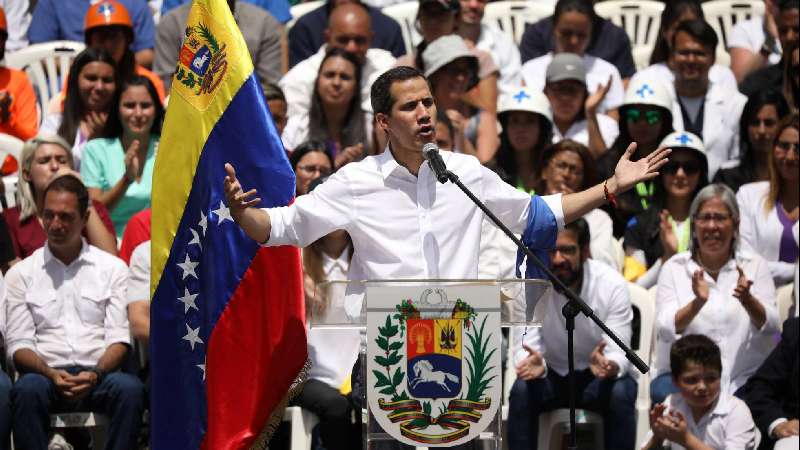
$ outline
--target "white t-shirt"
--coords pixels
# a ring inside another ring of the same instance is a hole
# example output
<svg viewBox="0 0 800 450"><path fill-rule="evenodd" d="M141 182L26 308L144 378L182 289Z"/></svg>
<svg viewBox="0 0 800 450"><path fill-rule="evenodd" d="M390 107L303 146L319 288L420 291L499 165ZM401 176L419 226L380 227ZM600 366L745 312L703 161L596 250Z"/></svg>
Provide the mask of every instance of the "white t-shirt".
<svg viewBox="0 0 800 450"><path fill-rule="evenodd" d="M681 103L690 117L693 123L696 121L702 105L703 105L705 98L703 97L690 97L678 96Z"/></svg>
<svg viewBox="0 0 800 450"><path fill-rule="evenodd" d="M765 41L766 35L764 31L763 18L760 16L744 21L738 22L733 28L728 39L728 49L735 48L743 48L758 54ZM781 53L780 42L776 40L776 44L768 59L770 65L777 64L781 58Z"/></svg>
<svg viewBox="0 0 800 450"><path fill-rule="evenodd" d="M475 47L490 54L500 72L500 76L498 80L498 88L500 92L508 92L515 91L522 84L521 63L521 58L519 49L512 39L506 34L494 25L482 23L480 35Z"/></svg>
<svg viewBox="0 0 800 450"><path fill-rule="evenodd" d="M553 137L552 142L557 143L566 139L570 139L587 146L589 145L589 138L587 122L585 119L573 123L567 131L563 135L557 127L553 125ZM617 121L604 114L597 114L597 117L601 135L607 148L611 147L619 134L619 129Z"/></svg>

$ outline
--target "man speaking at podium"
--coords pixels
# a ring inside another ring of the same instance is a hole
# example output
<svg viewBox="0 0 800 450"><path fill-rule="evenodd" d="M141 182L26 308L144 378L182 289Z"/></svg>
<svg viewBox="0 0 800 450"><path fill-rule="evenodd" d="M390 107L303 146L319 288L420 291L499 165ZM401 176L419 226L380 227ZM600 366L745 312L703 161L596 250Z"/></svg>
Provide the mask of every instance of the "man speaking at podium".
<svg viewBox="0 0 800 450"><path fill-rule="evenodd" d="M267 246L288 245L304 247L335 230L345 229L352 239L354 250L348 278L353 280L396 279L471 279L477 277L482 211L452 183L440 184L428 164L423 164L423 144L434 142L437 111L428 81L420 71L409 67L396 67L382 74L371 87L371 101L378 127L388 134L388 148L382 153L345 166L309 194L299 197L291 206L266 209L253 208L261 202L255 190L245 191L237 180L235 168L226 163L225 194L232 217L251 238ZM663 149L635 162L629 160L636 147L632 144L620 160L612 177L586 191L565 195L531 196L507 184L472 156L447 152L440 153L447 167L515 233L523 235L523 242L543 257L555 243L558 229L606 201L614 203L615 196L642 181L654 178L670 151ZM528 275L536 275L529 264Z"/></svg>

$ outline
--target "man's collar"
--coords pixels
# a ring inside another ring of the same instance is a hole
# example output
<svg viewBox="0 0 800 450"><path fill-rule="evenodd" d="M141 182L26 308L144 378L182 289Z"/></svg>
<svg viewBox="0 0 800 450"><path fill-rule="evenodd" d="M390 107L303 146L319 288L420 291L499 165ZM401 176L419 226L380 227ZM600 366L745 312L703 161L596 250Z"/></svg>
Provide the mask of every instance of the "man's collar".
<svg viewBox="0 0 800 450"><path fill-rule="evenodd" d="M53 254L49 247L49 243L45 242L43 253L44 265L48 265L54 262L63 266L67 266ZM89 245L85 239L86 238L81 238L81 248L77 257L70 265L71 265L79 261L83 261L87 263L91 263L91 261L85 257L89 250Z"/></svg>
<svg viewBox="0 0 800 450"><path fill-rule="evenodd" d="M376 156L377 161L382 175L385 180L396 170L400 167L402 167L396 160L394 157L389 144L387 142L387 145L383 152Z"/></svg>

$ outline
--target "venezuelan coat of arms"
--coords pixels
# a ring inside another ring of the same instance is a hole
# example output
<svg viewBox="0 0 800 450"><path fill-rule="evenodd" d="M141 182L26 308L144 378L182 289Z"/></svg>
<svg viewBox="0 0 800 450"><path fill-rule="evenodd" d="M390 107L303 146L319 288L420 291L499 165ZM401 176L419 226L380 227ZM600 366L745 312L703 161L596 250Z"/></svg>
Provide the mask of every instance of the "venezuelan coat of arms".
<svg viewBox="0 0 800 450"><path fill-rule="evenodd" d="M497 287L478 285L455 285L429 288L415 286L368 288L369 305L367 315L367 369L368 403L375 418L385 431L399 441L412 445L448 447L472 440L485 430L495 417L501 400L500 321Z"/></svg>

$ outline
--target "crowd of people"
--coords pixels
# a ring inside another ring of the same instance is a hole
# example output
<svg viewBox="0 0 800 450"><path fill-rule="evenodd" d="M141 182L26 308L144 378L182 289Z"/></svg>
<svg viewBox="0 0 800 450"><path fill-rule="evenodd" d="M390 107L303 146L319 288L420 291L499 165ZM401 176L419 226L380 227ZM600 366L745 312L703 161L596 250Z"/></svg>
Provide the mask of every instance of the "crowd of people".
<svg viewBox="0 0 800 450"><path fill-rule="evenodd" d="M376 80L392 68L409 67L426 78L430 98L421 101L423 110L435 112L420 132L444 150L469 156L519 192L535 197L579 193L610 179L633 141L632 161L654 157L662 147L672 150L656 177L633 187L562 227L547 254L550 268L626 342L635 341L639 324L627 287L633 283L656 293L651 385L645 387L622 352L584 317L577 320L575 347L579 407L602 413L606 450L635 448L637 389L649 389L653 403L643 449L797 449L800 437L797 300L800 202L800 68L800 1L765 0L765 14L737 23L726 38L730 66L716 63L721 38L706 20L700 0L666 0L648 67L637 70L626 31L596 13L593 0L536 0L554 5L553 15L526 26L519 45L496 26L482 21L488 0L418 0L416 27L422 40L406 49L400 25L381 11L386 0L329 0L284 28L290 18L287 1L227 0L246 43L269 110L296 175L296 196L310 196L341 168L370 156L387 165L393 149L386 121L395 98L374 98ZM146 443L147 367L134 371L128 361L149 342L150 217L153 168L191 1L83 0L67 6L53 0L26 2L0 1L0 55L40 42L71 40L85 43L49 104L37 107L36 93L24 72L0 65L0 131L26 141L18 161L0 160L2 175L18 175L17 203L0 213L0 329L5 357L0 378L0 450L9 448L12 431L16 449L43 449L66 442L50 429L50 412L89 409L110 416L108 449L134 449ZM539 415L567 405L566 341L560 307L567 298L555 289L541 300L549 311L541 327L509 332L509 361L517 376L509 396L508 440L511 450L537 448ZM353 449L361 446L360 400L354 369L362 342L357 330L309 330L310 379L294 402L320 418L314 445L328 450ZM358 237L339 229L313 242L302 242L307 313L332 318L344 312L342 293L318 293L319 283L347 279ZM484 218L481 227L476 273L482 278L512 278L519 270L514 245ZM777 290L794 282L794 304L784 324L778 309ZM338 181L324 193L338 192L342 215L355 188ZM413 187L414 171L397 179ZM287 445L279 431L271 449ZM405 188L410 199L424 194Z"/></svg>

